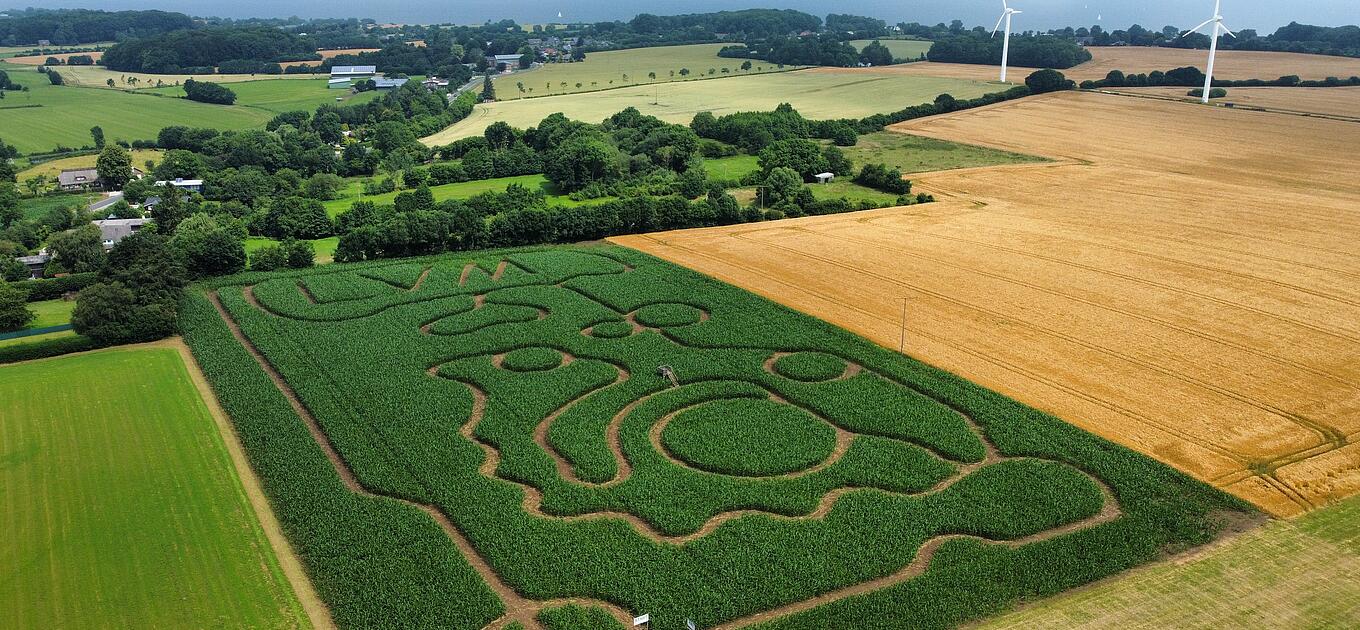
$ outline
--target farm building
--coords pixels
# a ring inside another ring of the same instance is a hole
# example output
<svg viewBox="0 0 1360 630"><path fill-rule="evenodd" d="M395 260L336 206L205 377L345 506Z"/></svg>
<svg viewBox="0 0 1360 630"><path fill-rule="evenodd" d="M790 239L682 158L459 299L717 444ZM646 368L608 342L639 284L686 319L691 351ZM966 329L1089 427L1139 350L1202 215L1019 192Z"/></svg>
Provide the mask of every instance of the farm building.
<svg viewBox="0 0 1360 630"><path fill-rule="evenodd" d="M188 180L188 179L177 178L173 181L165 180L160 180L155 182L155 186L159 187L171 185L178 189L193 192L201 192L203 185L203 180L197 179Z"/></svg>
<svg viewBox="0 0 1360 630"><path fill-rule="evenodd" d="M50 254L44 252L36 255L19 257L14 259L26 266L30 279L39 279L44 277L46 267L51 258Z"/></svg>
<svg viewBox="0 0 1360 630"><path fill-rule="evenodd" d="M410 80L406 78L397 78L393 79L387 78L373 78L375 89L382 90L399 88Z"/></svg>
<svg viewBox="0 0 1360 630"><path fill-rule="evenodd" d="M345 78L332 78L328 80L328 89L349 89L352 85L352 80Z"/></svg>
<svg viewBox="0 0 1360 630"><path fill-rule="evenodd" d="M102 185L96 168L85 169L63 170L58 177L59 186L61 190L65 191L88 190L98 188Z"/></svg>
<svg viewBox="0 0 1360 630"><path fill-rule="evenodd" d="M142 217L136 219L109 219L92 221L92 224L99 228L101 233L101 242L105 250L112 249L114 245L123 239L137 232L151 220Z"/></svg>
<svg viewBox="0 0 1360 630"><path fill-rule="evenodd" d="M518 69L521 55L517 54L509 54L507 55L500 55L488 56L487 60L490 65L498 69L503 63L507 70Z"/></svg>
<svg viewBox="0 0 1360 630"><path fill-rule="evenodd" d="M330 78L351 80L373 78L377 73L376 66L334 66L331 70Z"/></svg>

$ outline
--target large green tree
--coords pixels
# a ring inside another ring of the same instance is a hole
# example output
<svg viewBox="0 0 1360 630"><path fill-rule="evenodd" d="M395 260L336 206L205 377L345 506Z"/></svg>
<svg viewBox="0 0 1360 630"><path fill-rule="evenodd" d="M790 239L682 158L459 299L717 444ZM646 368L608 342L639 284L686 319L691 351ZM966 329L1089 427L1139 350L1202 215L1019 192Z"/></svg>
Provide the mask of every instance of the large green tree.
<svg viewBox="0 0 1360 630"><path fill-rule="evenodd" d="M237 220L228 216L218 216L199 212L181 222L169 243L182 258L189 273L195 277L226 275L245 269L246 255L243 244L246 233L244 226Z"/></svg>
<svg viewBox="0 0 1360 630"><path fill-rule="evenodd" d="M28 292L0 279L0 332L9 332L22 329L32 321L35 316L27 307Z"/></svg>
<svg viewBox="0 0 1360 630"><path fill-rule="evenodd" d="M76 228L55 234L49 238L48 247L52 257L49 267L49 275L56 273L81 273L97 271L103 267L105 259L100 229L92 224L87 223Z"/></svg>
<svg viewBox="0 0 1360 630"><path fill-rule="evenodd" d="M12 182L0 181L0 228L6 228L23 217L23 213L19 206L20 200L20 194L17 188Z"/></svg>
<svg viewBox="0 0 1360 630"><path fill-rule="evenodd" d="M120 191L132 178L132 159L130 153L119 145L108 145L101 152L96 161L96 168L99 176L107 188Z"/></svg>

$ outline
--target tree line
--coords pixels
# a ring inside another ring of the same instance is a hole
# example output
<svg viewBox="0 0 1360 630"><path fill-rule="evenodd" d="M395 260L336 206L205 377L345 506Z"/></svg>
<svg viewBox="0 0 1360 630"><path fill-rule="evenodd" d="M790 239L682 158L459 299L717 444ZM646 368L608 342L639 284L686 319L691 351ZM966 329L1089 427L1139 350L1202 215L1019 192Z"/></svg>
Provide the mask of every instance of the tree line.
<svg viewBox="0 0 1360 630"><path fill-rule="evenodd" d="M103 65L111 70L160 74L180 74L213 73L220 63L235 60L245 60L258 62L276 62L318 58L315 42L309 38L268 28L212 28L208 29L181 30L119 43L109 48L102 58Z"/></svg>
<svg viewBox="0 0 1360 630"><path fill-rule="evenodd" d="M62 9L54 10L29 8L22 10L10 10L8 18L0 19L0 45L7 46L36 45L44 39L57 46L120 40L149 36L195 27L193 19L184 14L154 10L142 11L110 11L78 9Z"/></svg>

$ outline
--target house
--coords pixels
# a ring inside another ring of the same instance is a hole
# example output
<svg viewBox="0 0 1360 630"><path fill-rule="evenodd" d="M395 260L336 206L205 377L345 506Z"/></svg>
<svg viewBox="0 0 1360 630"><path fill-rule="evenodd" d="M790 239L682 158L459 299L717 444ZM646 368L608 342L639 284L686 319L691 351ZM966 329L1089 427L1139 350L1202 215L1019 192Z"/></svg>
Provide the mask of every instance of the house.
<svg viewBox="0 0 1360 630"><path fill-rule="evenodd" d="M136 219L109 219L92 221L92 224L99 228L101 233L101 241L105 250L112 249L114 245L123 239L137 232L151 220L142 217Z"/></svg>
<svg viewBox="0 0 1360 630"><path fill-rule="evenodd" d="M63 191L89 190L102 187L102 183L95 168L83 169L63 170L58 176L59 187Z"/></svg>
<svg viewBox="0 0 1360 630"><path fill-rule="evenodd" d="M194 179L190 180L181 178L177 178L173 181L163 180L159 180L154 183L156 187L171 185L178 189L190 192L198 193L202 191L203 184L203 180L199 179Z"/></svg>
<svg viewBox="0 0 1360 630"><path fill-rule="evenodd" d="M360 80L372 78L377 75L376 66L333 66L331 69L330 79Z"/></svg>
<svg viewBox="0 0 1360 630"><path fill-rule="evenodd" d="M441 79L438 77L430 77L423 81L422 85L426 88L433 91L443 88L447 88L449 85L449 81L445 79Z"/></svg>
<svg viewBox="0 0 1360 630"><path fill-rule="evenodd" d="M352 80L345 78L332 78L328 80L328 89L348 89L352 87Z"/></svg>
<svg viewBox="0 0 1360 630"><path fill-rule="evenodd" d="M375 89L382 90L395 89L401 87L410 80L406 78L386 78L381 77L373 79Z"/></svg>
<svg viewBox="0 0 1360 630"><path fill-rule="evenodd" d="M46 268L51 259L51 255L45 252L40 252L38 255L18 257L14 259L25 265L31 279L39 279L44 277Z"/></svg>

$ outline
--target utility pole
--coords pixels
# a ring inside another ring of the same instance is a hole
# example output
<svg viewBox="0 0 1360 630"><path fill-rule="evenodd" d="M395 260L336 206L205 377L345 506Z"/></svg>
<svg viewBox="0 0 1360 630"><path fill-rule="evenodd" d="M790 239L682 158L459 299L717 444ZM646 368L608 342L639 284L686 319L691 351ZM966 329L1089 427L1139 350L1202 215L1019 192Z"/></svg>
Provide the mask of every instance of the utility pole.
<svg viewBox="0 0 1360 630"><path fill-rule="evenodd" d="M905 354L906 325L907 309L907 305L909 298L903 296L902 301L902 308L899 349L899 353Z"/></svg>

